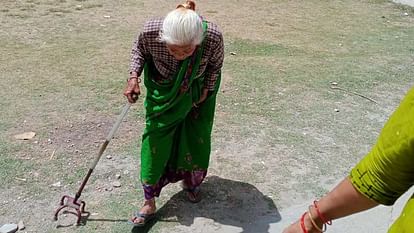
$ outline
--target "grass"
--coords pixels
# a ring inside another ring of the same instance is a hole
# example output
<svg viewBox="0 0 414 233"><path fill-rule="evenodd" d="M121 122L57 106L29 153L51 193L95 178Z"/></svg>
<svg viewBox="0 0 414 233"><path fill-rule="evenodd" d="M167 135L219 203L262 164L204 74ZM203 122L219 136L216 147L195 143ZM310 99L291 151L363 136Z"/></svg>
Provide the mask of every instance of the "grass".
<svg viewBox="0 0 414 233"><path fill-rule="evenodd" d="M22 150L24 147L16 145L11 145L0 139L0 174L2 178L0 181L0 186L6 188L10 188L20 182L16 178L25 179L28 177L25 175L33 169L33 164L29 161L13 157L12 153L17 150Z"/></svg>

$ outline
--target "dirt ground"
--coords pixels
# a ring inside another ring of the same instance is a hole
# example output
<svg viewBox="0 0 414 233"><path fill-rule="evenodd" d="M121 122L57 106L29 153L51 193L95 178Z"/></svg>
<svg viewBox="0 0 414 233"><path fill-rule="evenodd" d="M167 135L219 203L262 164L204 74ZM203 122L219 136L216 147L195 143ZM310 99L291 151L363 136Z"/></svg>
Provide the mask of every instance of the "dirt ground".
<svg viewBox="0 0 414 233"><path fill-rule="evenodd" d="M334 186L371 147L384 123L414 82L414 9L383 0L347 1L256 1L218 0L198 1L199 12L207 19L217 23L224 33L226 54L221 91L219 95L213 137L213 148L208 176L203 186L203 200L197 204L188 203L178 184L167 186L158 201L158 218L145 228L137 229L127 224L127 220L142 203L142 193L139 187L139 150L144 118L142 97L132 108L99 163L82 195L90 215L84 218L81 226L73 226L76 217L69 213L62 214L57 222L51 220L61 195L75 193L117 116L125 103L122 93L127 75L130 49L134 38L146 19L164 15L178 3L173 1L41 0L14 1L6 0L0 4L0 108L0 224L24 222L26 228L22 232L229 232L261 233L269 232L269 226L282 221L281 211L293 205L302 204L321 196ZM29 140L15 140L14 135L29 131L35 132L36 136ZM344 90L331 89L333 82Z"/></svg>

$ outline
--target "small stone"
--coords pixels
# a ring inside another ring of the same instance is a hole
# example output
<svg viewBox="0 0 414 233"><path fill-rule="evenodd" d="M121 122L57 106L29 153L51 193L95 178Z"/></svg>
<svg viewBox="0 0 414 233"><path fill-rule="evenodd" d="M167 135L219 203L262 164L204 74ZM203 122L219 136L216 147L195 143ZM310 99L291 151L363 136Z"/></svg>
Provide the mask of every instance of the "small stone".
<svg viewBox="0 0 414 233"><path fill-rule="evenodd" d="M336 112L340 112L338 111L340 110L335 108L334 111Z"/></svg>
<svg viewBox="0 0 414 233"><path fill-rule="evenodd" d="M82 5L76 5L75 9L77 10L81 10L82 9Z"/></svg>
<svg viewBox="0 0 414 233"><path fill-rule="evenodd" d="M104 18L110 18L112 17L108 15L104 15Z"/></svg>
<svg viewBox="0 0 414 233"><path fill-rule="evenodd" d="M23 220L20 220L18 223L18 230L24 230L25 228L25 226Z"/></svg>
<svg viewBox="0 0 414 233"><path fill-rule="evenodd" d="M114 189L112 187L109 187L105 188L105 191L112 191Z"/></svg>
<svg viewBox="0 0 414 233"><path fill-rule="evenodd" d="M237 55L237 53L235 52L230 52L230 55Z"/></svg>
<svg viewBox="0 0 414 233"><path fill-rule="evenodd" d="M56 187L61 187L62 185L60 181L58 182L57 182L51 185L51 186Z"/></svg>
<svg viewBox="0 0 414 233"><path fill-rule="evenodd" d="M112 183L113 187L117 188L121 187L121 182L117 181L115 181Z"/></svg>
<svg viewBox="0 0 414 233"><path fill-rule="evenodd" d="M0 229L0 233L13 233L17 231L18 229L18 225L16 224L7 224L3 225Z"/></svg>
<svg viewBox="0 0 414 233"><path fill-rule="evenodd" d="M407 16L410 15L406 12L402 14L405 16Z"/></svg>
<svg viewBox="0 0 414 233"><path fill-rule="evenodd" d="M112 159L112 156L111 155L107 155L106 158L108 159Z"/></svg>
<svg viewBox="0 0 414 233"><path fill-rule="evenodd" d="M28 140L33 138L36 134L35 132L25 132L21 134L19 134L14 136L15 139L20 140Z"/></svg>
<svg viewBox="0 0 414 233"><path fill-rule="evenodd" d="M116 179L120 179L121 177L121 173L120 175L119 173L115 175Z"/></svg>

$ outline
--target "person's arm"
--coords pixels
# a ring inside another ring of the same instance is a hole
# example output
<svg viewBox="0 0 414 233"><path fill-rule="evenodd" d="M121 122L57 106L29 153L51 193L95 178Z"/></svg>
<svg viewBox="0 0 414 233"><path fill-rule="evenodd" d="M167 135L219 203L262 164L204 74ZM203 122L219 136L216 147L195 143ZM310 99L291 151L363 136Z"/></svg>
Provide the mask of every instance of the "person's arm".
<svg viewBox="0 0 414 233"><path fill-rule="evenodd" d="M134 42L133 47L131 53L131 57L129 77L127 80L127 84L124 93L130 103L135 103L140 93L139 83L142 80L138 77L141 75L145 62L145 57L149 55L145 45L145 38L143 33L140 33Z"/></svg>
<svg viewBox="0 0 414 233"><path fill-rule="evenodd" d="M326 218L331 220L336 219L369 209L378 205L378 203L368 198L355 189L349 178L347 177L340 183L329 193L317 202L318 207L322 214L326 216ZM316 216L318 216L316 212Z"/></svg>
<svg viewBox="0 0 414 233"><path fill-rule="evenodd" d="M223 67L224 55L224 44L222 34L219 32L215 32L218 34L214 36L214 42L211 47L213 50L210 57L206 68L204 86L207 90L212 91L214 91L216 86L217 79L221 71L222 65Z"/></svg>
<svg viewBox="0 0 414 233"><path fill-rule="evenodd" d="M214 91L216 87L216 84L218 77L220 74L224 59L224 46L223 37L216 27L214 36L214 42L211 47L213 50L210 57L206 69L205 74L204 87L200 99L196 104L202 103L207 97L209 92Z"/></svg>
<svg viewBox="0 0 414 233"><path fill-rule="evenodd" d="M317 202L317 206L320 213L318 213L314 205L309 208L310 214L305 214L304 219L304 225L308 233L320 232L314 226L310 218L311 215L315 223L322 229L323 222L319 215L321 215L328 220L332 220L347 216L355 213L369 209L378 205L377 203L361 194L361 193L354 188L349 178L345 178L341 183L336 186L333 190ZM300 220L299 220L284 230L283 233L303 233Z"/></svg>

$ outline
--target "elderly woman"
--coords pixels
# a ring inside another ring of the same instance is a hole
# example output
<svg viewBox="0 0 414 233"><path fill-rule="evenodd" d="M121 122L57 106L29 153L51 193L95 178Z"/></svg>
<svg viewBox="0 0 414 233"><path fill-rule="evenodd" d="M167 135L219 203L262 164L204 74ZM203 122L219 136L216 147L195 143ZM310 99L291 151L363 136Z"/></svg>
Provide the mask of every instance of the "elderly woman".
<svg viewBox="0 0 414 233"><path fill-rule="evenodd" d="M197 203L200 199L200 191L199 187L206 175L208 169L211 146L211 137L216 101L216 95L219 87L224 56L223 39L221 33L216 25L201 18L195 11L195 2L188 1L172 11L163 19L157 19L148 21L134 43L131 58L130 75L124 94L130 103L134 103L140 92L140 84L142 79L147 90L147 95L145 100L146 118L146 125L142 140L141 155L141 181L144 191L145 201L141 210L134 215L131 221L134 225L141 226L153 217L156 210L155 197L159 196L162 188L167 184L182 180L183 187L187 194L189 201ZM139 78L144 70L144 78Z"/></svg>

